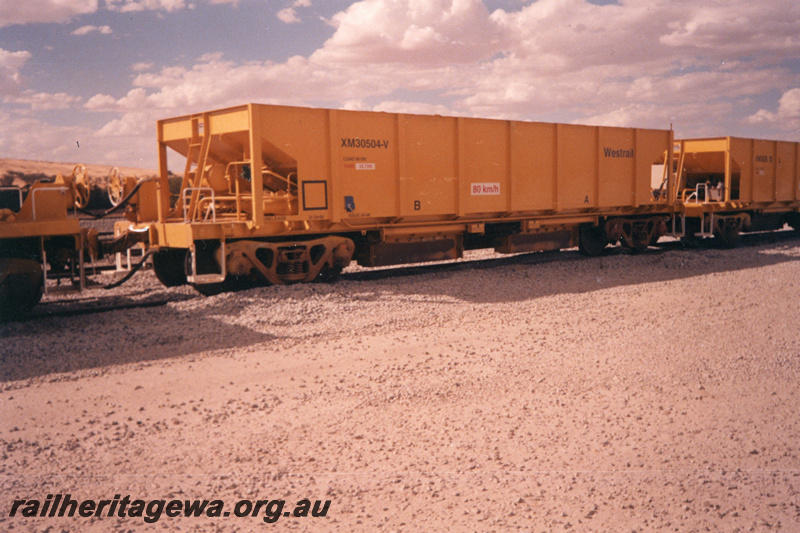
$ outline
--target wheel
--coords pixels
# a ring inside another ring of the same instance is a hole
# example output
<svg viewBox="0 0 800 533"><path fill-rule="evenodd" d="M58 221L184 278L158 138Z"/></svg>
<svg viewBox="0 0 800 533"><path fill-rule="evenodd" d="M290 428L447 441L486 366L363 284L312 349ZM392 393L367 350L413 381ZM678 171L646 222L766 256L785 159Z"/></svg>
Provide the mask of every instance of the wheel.
<svg viewBox="0 0 800 533"><path fill-rule="evenodd" d="M602 254L607 244L607 240L603 228L599 226L595 226L588 224L583 224L579 230L579 249L582 254L589 256L598 256Z"/></svg>
<svg viewBox="0 0 800 533"><path fill-rule="evenodd" d="M82 164L78 164L73 168L72 175L75 196L74 204L76 208L85 209L89 204L91 193L91 185L86 167Z"/></svg>
<svg viewBox="0 0 800 533"><path fill-rule="evenodd" d="M201 284L195 283L189 283L197 292L205 296L212 296L227 292L235 292L252 288L257 285L258 280L251 276L247 275L238 276L229 274L223 282ZM197 264L197 268L200 273L212 271L212 272L218 268L214 257L214 249L209 248L207 249L203 248L196 260ZM183 259L183 275L184 283L186 283L186 277L192 270L192 255L186 250Z"/></svg>
<svg viewBox="0 0 800 533"><path fill-rule="evenodd" d="M651 237L648 245L651 246L655 246L659 240L660 238L659 234L653 233L652 237Z"/></svg>
<svg viewBox="0 0 800 533"><path fill-rule="evenodd" d="M154 272L158 280L166 287L175 287L183 285L187 283L185 268L185 263L188 252L186 249L172 248L174 249L163 249L153 255L153 264Z"/></svg>
<svg viewBox="0 0 800 533"><path fill-rule="evenodd" d="M727 248L729 249L734 248L738 245L740 238L740 233L737 225L733 224L726 224L721 231L715 233L715 238L719 239L720 244L723 248Z"/></svg>
<svg viewBox="0 0 800 533"><path fill-rule="evenodd" d="M344 268L340 267L325 265L314 280L314 282L319 283L334 283L339 279L343 269Z"/></svg>
<svg viewBox="0 0 800 533"><path fill-rule="evenodd" d="M75 184L75 200L74 204L76 208L85 209L89 205L90 195L90 191L85 185L81 184Z"/></svg>
<svg viewBox="0 0 800 533"><path fill-rule="evenodd" d="M624 248L632 252L639 253L646 251L650 244L651 240L651 233L647 229L648 224L642 227L631 227L631 242L624 238L621 241Z"/></svg>
<svg viewBox="0 0 800 533"><path fill-rule="evenodd" d="M13 258L0 258L0 321L16 320L28 314L31 310L42 298L44 277L41 264L34 260Z"/></svg>
<svg viewBox="0 0 800 533"><path fill-rule="evenodd" d="M124 196L124 181L117 167L113 167L108 174L106 186L109 201L113 207L118 206Z"/></svg>
<svg viewBox="0 0 800 533"><path fill-rule="evenodd" d="M633 242L633 250L640 253L646 251L650 244L651 240L651 236L645 229L634 231L632 236Z"/></svg>
<svg viewBox="0 0 800 533"><path fill-rule="evenodd" d="M792 213L789 217L787 221L790 227L794 230L796 234L800 235L800 213Z"/></svg>

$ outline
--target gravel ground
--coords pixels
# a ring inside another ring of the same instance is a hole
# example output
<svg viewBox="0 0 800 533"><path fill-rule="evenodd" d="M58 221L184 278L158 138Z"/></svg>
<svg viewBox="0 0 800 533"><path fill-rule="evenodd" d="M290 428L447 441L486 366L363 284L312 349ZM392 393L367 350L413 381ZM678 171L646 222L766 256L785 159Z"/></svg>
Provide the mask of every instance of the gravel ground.
<svg viewBox="0 0 800 533"><path fill-rule="evenodd" d="M147 271L117 290L82 294L79 304L171 298L166 306L71 316L47 316L69 304L45 301L31 321L0 325L0 454L0 529L11 531L249 531L276 528L298 531L800 531L800 440L798 376L800 369L800 239L781 238L746 244L735 250L680 250L668 247L630 256L613 249L605 257L585 259L573 251L495 259L479 253L463 264L371 272L352 268L338 284L261 288L203 299L187 288L164 290ZM285 499L289 510L301 499L332 501L325 517L282 517L272 525L258 517L162 518L152 525L139 518L8 518L13 501L61 493L77 499L222 499L230 510L239 499Z"/></svg>

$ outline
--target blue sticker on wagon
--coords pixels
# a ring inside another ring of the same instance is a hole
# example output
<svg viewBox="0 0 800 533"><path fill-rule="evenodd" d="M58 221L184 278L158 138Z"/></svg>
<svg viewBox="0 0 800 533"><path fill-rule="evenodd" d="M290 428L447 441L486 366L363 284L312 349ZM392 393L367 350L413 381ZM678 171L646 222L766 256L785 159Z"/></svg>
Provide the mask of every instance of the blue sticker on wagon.
<svg viewBox="0 0 800 533"><path fill-rule="evenodd" d="M355 210L355 206L354 197L352 196L345 196L345 209L347 212L351 212Z"/></svg>

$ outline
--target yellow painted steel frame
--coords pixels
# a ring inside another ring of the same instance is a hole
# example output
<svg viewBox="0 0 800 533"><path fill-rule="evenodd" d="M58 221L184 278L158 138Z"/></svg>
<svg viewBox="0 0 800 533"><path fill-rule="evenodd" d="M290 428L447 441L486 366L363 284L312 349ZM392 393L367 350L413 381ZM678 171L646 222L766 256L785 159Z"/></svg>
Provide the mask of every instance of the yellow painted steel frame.
<svg viewBox="0 0 800 533"><path fill-rule="evenodd" d="M149 226L153 246L188 248L196 239L266 239L387 230L413 235L428 227L451 226L454 233L466 224L478 224L533 221L540 227L560 228L569 223L597 223L601 217L671 214L670 194L655 198L651 189L651 166L660 161L672 169L671 130L647 130L317 109L251 104L158 121L159 161L158 209L151 220L140 219L140 226ZM175 152L186 159L182 187L185 200L175 203L169 197L167 152Z"/></svg>
<svg viewBox="0 0 800 533"><path fill-rule="evenodd" d="M777 229L787 222L797 229L800 225L800 143L722 137L716 138L681 140L677 146L676 188L673 199L679 212L673 218L673 234L693 238L718 237L725 246L735 246L740 232L755 229Z"/></svg>
<svg viewBox="0 0 800 533"><path fill-rule="evenodd" d="M4 295L14 301L0 301L0 306L5 307L0 314L0 320L17 318L17 313L26 313L40 300L43 290L45 294L52 292L47 283L48 263L46 248L56 247L55 251L78 252L78 263L79 289L84 289L85 277L83 256L84 236L77 218L68 216L67 205L74 205L74 198L70 193L70 189L61 182L47 184L35 182L17 213L10 209L0 210L0 247L4 248L0 268L0 284L20 284L24 286L0 291Z"/></svg>
<svg viewBox="0 0 800 533"><path fill-rule="evenodd" d="M80 235L81 229L77 218L68 216L67 211L67 203L71 203L67 188L59 185L35 183L30 190L18 213L8 212L4 218L0 218L0 239L8 239L38 237Z"/></svg>

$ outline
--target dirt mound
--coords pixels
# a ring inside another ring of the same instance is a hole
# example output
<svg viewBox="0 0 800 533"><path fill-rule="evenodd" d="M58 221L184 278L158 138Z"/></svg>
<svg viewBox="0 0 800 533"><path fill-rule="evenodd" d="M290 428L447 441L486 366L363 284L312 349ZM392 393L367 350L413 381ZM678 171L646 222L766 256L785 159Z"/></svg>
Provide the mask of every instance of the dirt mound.
<svg viewBox="0 0 800 533"><path fill-rule="evenodd" d="M45 181L52 181L58 173L69 174L78 163L56 162L48 162L12 159L0 159L0 181L3 186L21 186L25 184L30 184L38 180ZM85 165L89 176L96 179L106 177L113 166L109 165L86 164ZM155 175L155 170L127 167L118 167L120 172L125 176L144 177Z"/></svg>

